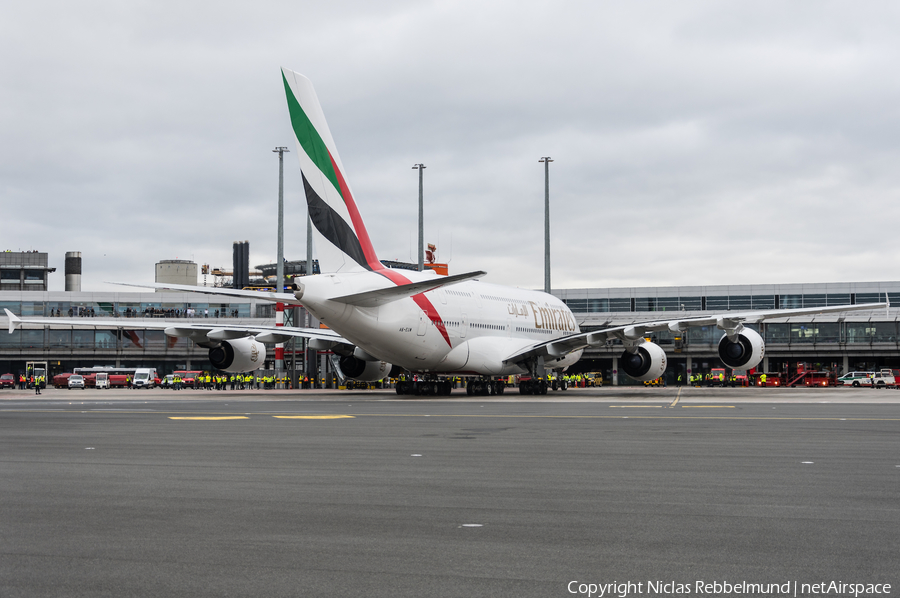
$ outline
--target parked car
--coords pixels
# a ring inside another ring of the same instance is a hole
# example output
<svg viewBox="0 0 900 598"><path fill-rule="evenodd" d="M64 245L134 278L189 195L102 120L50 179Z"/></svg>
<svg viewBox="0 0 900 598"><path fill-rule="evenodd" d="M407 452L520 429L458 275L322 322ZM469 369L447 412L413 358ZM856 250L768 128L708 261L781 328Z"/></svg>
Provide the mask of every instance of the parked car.
<svg viewBox="0 0 900 598"><path fill-rule="evenodd" d="M83 376L76 374L72 374L74 375L69 376L67 381L68 389L79 388L83 390L85 389L85 385Z"/></svg>
<svg viewBox="0 0 900 598"><path fill-rule="evenodd" d="M15 388L16 383L13 374L7 373L0 376L0 388Z"/></svg>

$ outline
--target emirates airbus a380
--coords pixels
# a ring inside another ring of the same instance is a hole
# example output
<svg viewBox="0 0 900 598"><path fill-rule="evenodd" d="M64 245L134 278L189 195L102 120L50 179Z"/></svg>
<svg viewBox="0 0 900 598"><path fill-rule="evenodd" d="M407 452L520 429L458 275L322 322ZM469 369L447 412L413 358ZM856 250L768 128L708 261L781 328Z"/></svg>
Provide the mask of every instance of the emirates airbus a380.
<svg viewBox="0 0 900 598"><path fill-rule="evenodd" d="M644 339L648 332L663 330L682 331L690 327L715 325L724 332L718 346L719 358L730 368L753 369L765 356L762 336L744 324L793 315L885 308L885 303L800 309L721 313L692 318L646 322L581 333L571 310L552 294L478 282L484 271L442 277L432 272L399 271L385 267L377 258L311 81L296 72L281 71L300 162L300 168L322 274L302 277L293 293L271 293L174 285L132 285L224 295L252 297L303 306L330 330L283 327L145 322L140 327L163 329L168 336L187 337L210 350L209 357L214 368L241 373L260 368L265 360L265 343L279 343L294 337L309 338L314 349L330 349L340 356L341 372L352 380L378 381L397 368L418 374L422 381L398 386L398 393L449 394L452 385L441 376L469 376L468 391L477 394L500 393L504 387L494 378L514 374L532 376L519 388L525 394L547 394L547 370L562 370L578 361L585 347L619 339L625 347L619 364L626 374L639 381L653 380L665 373L667 357L661 347ZM85 326L85 320L37 319L21 320L7 310L11 331L22 323ZM93 321L91 326L123 328L121 320Z"/></svg>

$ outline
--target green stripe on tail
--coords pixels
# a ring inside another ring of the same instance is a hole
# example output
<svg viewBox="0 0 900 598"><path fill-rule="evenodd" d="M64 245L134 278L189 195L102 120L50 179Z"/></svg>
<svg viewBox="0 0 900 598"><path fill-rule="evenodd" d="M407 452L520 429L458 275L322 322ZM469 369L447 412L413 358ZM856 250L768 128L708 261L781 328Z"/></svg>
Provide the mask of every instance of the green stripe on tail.
<svg viewBox="0 0 900 598"><path fill-rule="evenodd" d="M283 78L292 126L300 146L324 175L330 180L337 191L343 198L337 176L334 169L329 150L295 97L283 73Z"/></svg>

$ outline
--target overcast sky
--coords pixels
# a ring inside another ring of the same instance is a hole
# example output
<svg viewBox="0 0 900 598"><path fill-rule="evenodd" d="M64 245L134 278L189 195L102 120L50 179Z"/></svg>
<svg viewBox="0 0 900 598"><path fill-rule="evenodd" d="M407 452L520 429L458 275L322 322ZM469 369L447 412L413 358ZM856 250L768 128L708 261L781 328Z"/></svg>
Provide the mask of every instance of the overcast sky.
<svg viewBox="0 0 900 598"><path fill-rule="evenodd" d="M452 273L483 269L491 282L531 288L543 287L543 156L550 156L553 288L898 280L900 210L900 6L892 2L502 2L305 2L35 2L5 3L0 21L0 248L49 252L52 290L64 289L64 252L83 252L83 290L106 290L108 279L152 283L156 261L179 258L231 269L233 240L250 240L251 266L275 261L278 164L274 146L289 146L285 162L286 259L305 259L305 205L279 67L306 74L314 83L377 254L382 259L416 260L417 162L425 163L426 241L436 244Z"/></svg>

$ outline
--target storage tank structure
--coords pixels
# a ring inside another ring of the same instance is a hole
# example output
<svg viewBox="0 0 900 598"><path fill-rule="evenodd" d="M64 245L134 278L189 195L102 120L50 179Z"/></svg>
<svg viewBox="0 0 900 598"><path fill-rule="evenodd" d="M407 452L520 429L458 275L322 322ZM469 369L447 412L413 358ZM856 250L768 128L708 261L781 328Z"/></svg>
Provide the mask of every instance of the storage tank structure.
<svg viewBox="0 0 900 598"><path fill-rule="evenodd" d="M65 253L65 292L81 292L82 262L82 253L74 251Z"/></svg>
<svg viewBox="0 0 900 598"><path fill-rule="evenodd" d="M188 260L176 260L162 260L156 264L155 282L160 283L175 284L197 286L198 266L195 262Z"/></svg>

